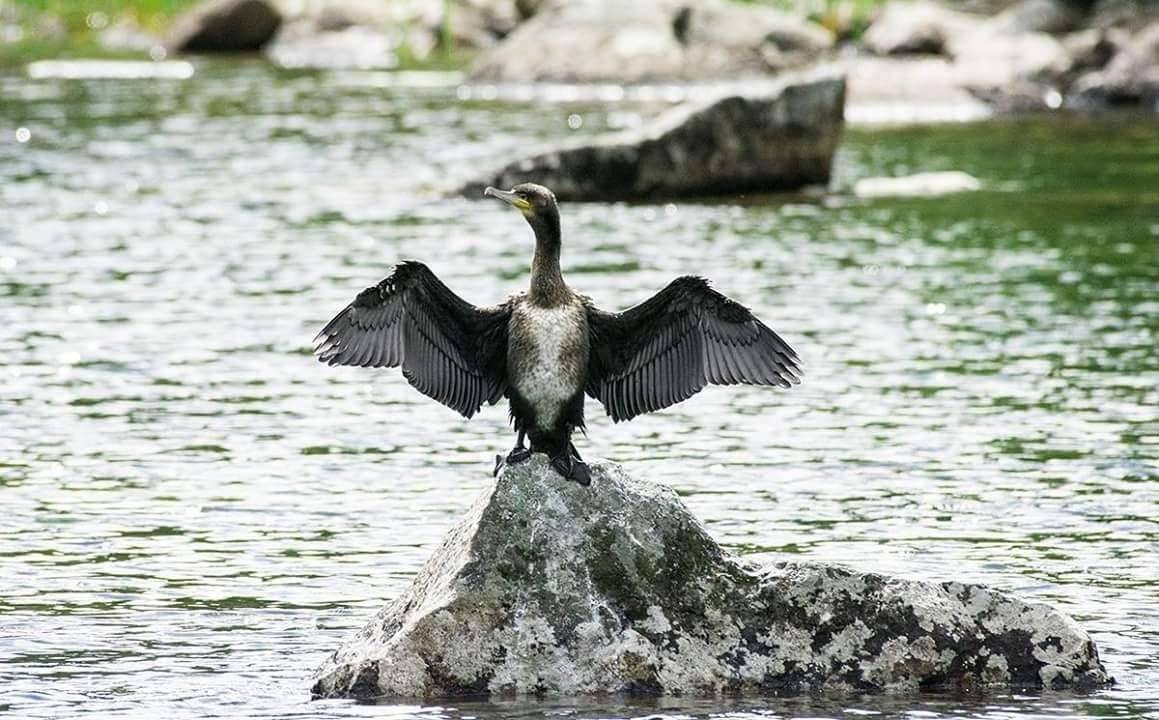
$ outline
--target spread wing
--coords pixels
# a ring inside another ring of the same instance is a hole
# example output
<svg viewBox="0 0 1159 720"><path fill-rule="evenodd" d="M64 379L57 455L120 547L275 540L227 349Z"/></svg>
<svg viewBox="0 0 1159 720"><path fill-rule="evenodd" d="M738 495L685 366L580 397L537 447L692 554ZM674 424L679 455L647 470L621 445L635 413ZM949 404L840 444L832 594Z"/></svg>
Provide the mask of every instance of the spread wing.
<svg viewBox="0 0 1159 720"><path fill-rule="evenodd" d="M477 412L484 402L495 403L502 397L506 387L505 356L510 305L506 304L492 308L478 308L454 294L424 263L409 261L398 264L384 280L358 294L354 301L328 322L313 342L318 360L333 365L372 367L401 367L408 382L418 390L468 418Z"/></svg>
<svg viewBox="0 0 1159 720"><path fill-rule="evenodd" d="M607 313L588 306L592 353L586 392L601 402L615 422L667 407L687 399L709 384L729 385L740 383L786 387L800 382L799 358L787 343L740 304L713 290L703 278L687 276L676 279L652 298L621 313Z"/></svg>

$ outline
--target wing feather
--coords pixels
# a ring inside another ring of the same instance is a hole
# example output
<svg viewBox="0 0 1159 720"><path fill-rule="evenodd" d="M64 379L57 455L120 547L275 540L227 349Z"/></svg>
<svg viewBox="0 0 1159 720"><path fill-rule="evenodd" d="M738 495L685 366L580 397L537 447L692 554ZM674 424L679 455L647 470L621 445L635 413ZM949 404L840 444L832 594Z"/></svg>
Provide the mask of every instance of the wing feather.
<svg viewBox="0 0 1159 720"><path fill-rule="evenodd" d="M586 392L602 402L613 420L619 421L674 405L699 392L707 384L750 384L788 387L800 381L799 358L789 345L744 307L712 289L704 279L688 276L679 278L650 299L622 313L606 313L589 305L588 312L593 352Z"/></svg>
<svg viewBox="0 0 1159 720"><path fill-rule="evenodd" d="M328 364L368 367L402 367L404 377L414 388L469 418L486 402L497 402L506 386L505 356L510 305L479 309L453 293L422 263L409 261L398 264L383 281L365 290L324 326L314 342L317 359Z"/></svg>

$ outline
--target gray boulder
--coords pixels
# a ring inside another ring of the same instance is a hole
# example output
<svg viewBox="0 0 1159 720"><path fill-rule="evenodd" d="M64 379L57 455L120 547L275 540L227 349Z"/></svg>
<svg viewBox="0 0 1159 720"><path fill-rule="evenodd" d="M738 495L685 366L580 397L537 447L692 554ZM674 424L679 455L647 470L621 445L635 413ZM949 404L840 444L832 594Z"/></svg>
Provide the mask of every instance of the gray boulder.
<svg viewBox="0 0 1159 720"><path fill-rule="evenodd" d="M1152 0L1096 0L1091 10L1089 21L1089 26L1097 28L1120 28L1132 32L1136 32L1147 25L1159 21L1159 5Z"/></svg>
<svg viewBox="0 0 1159 720"><path fill-rule="evenodd" d="M1159 106L1159 20L1123 42L1121 48L1103 68L1089 72L1078 78L1071 90L1082 104L1131 104L1140 103Z"/></svg>
<svg viewBox="0 0 1159 720"><path fill-rule="evenodd" d="M912 690L932 686L1018 686L1054 688L1099 685L1108 680L1091 639L1070 618L1049 607L976 585L906 581L829 565L780 563L758 571L725 554L669 488L632 479L616 464L594 463L590 488L561 480L540 455L503 471L452 530L403 595L393 601L321 666L312 690L314 697L439 697L468 694L574 694L631 692L676 694L791 693L819 690Z"/></svg>
<svg viewBox="0 0 1159 720"><path fill-rule="evenodd" d="M1085 16L1078 3L1068 0L1021 0L991 19L986 25L993 30L1004 33L1038 32L1051 33L1065 33L1076 29L1083 23Z"/></svg>
<svg viewBox="0 0 1159 720"><path fill-rule="evenodd" d="M1066 61L1067 54L1062 42L1050 34L1033 32L1009 34L999 34L983 31L960 36L951 41L951 50L955 58L953 66L957 83L974 91L987 91L1000 95L1008 89L1016 89L1021 81L1038 78Z"/></svg>
<svg viewBox="0 0 1159 720"><path fill-rule="evenodd" d="M1082 31L1073 33L1063 38L1062 42L1065 53L1064 61L1055 68L1063 79L1058 84L1067 86L1079 73L1102 68L1122 49L1128 38L1124 32L1116 29L1103 30L1092 28Z"/></svg>
<svg viewBox="0 0 1159 720"><path fill-rule="evenodd" d="M400 54L421 61L440 48L476 50L494 45L522 21L524 12L533 12L535 8L513 0L454 0L436 2L421 0L275 0L287 21L269 51L275 62L292 67L353 68L386 68L397 66Z"/></svg>
<svg viewBox="0 0 1159 720"><path fill-rule="evenodd" d="M976 32L983 22L974 16L949 9L939 4L925 0L914 2L890 2L881 12L864 34L863 43L870 52L878 55L949 54L949 44L951 39L962 34Z"/></svg>
<svg viewBox="0 0 1159 720"><path fill-rule="evenodd" d="M936 54L946 58L943 64L912 61L886 73L881 61L858 56L846 61L855 103L869 98L880 102L891 97L918 106L936 102L968 108L971 102L953 98L968 95L985 103L990 109L999 111L1044 109L1062 104L1058 84L1072 64L1070 53L1063 41L1048 32L1028 31L1031 27L1066 27L1061 18L1045 18L1046 9L1028 0L989 20L948 9L932 2L890 3L864 36L865 48L876 55ZM1028 17L1039 9L1044 16Z"/></svg>
<svg viewBox="0 0 1159 720"><path fill-rule="evenodd" d="M917 57L857 55L840 59L837 66L846 73L849 90L845 115L850 122L887 123L939 122L971 120L991 116L992 108L961 83L956 66L946 58L934 56Z"/></svg>
<svg viewBox="0 0 1159 720"><path fill-rule="evenodd" d="M471 71L475 80L495 82L607 82L630 83L716 79L740 73L759 74L805 64L833 45L833 38L825 28L772 8L717 0L689 2L678 0L643 0L634 3L617 0L582 0L575 2L543 3L531 18L520 25L498 45L482 54Z"/></svg>
<svg viewBox="0 0 1159 720"><path fill-rule="evenodd" d="M273 39L282 23L282 16L268 0L209 0L192 9L178 18L166 36L165 45L170 52L204 53L219 52L248 52L260 50Z"/></svg>
<svg viewBox="0 0 1159 720"><path fill-rule="evenodd" d="M819 75L810 79L767 83L763 92L750 87L751 95L731 95L691 108L678 108L643 129L610 135L593 141L551 149L516 162L467 184L459 191L467 197L478 198L487 184L506 188L523 181L537 182L552 188L560 199L585 200L618 200L634 198L658 198L786 189L828 183L832 158L843 127L844 79L830 75Z"/></svg>
<svg viewBox="0 0 1159 720"><path fill-rule="evenodd" d="M396 42L381 30L359 24L323 29L305 22L295 22L286 26L266 51L271 60L283 67L291 68L362 69L387 69L396 67L399 61L396 51Z"/></svg>

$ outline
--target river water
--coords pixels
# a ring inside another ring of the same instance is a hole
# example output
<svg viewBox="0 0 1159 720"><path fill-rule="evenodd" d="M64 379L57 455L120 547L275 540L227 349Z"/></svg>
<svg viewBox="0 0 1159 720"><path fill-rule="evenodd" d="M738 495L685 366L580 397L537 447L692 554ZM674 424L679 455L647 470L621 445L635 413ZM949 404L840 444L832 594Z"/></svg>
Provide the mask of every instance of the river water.
<svg viewBox="0 0 1159 720"><path fill-rule="evenodd" d="M462 296L484 305L523 288L531 244L522 218L498 204L441 197L449 183L546 140L639 124L676 88L625 96L616 90L462 88L453 77L362 72L283 73L259 63L205 64L158 79L60 79L55 71L0 73L0 710L21 718L388 717L1007 717L1159 717L1159 126L1153 118L1047 119L847 132L830 193L657 204L566 204L564 266L571 283L606 307L628 306L684 272L705 274L780 331L806 361L806 381L793 390L712 389L669 411L614 427L592 403L584 454L617 459L638 476L670 484L722 542L755 560L816 559L909 577L982 582L1063 608L1091 631L1118 685L1098 692L828 697L751 701L575 699L416 707L308 701L309 676L327 653L405 585L435 544L488 481L493 456L511 445L503 407L466 422L411 390L395 370L328 369L312 360L308 343L322 323L399 258L423 258ZM941 199L858 201L848 191L858 177L951 169L976 174L985 190Z"/></svg>

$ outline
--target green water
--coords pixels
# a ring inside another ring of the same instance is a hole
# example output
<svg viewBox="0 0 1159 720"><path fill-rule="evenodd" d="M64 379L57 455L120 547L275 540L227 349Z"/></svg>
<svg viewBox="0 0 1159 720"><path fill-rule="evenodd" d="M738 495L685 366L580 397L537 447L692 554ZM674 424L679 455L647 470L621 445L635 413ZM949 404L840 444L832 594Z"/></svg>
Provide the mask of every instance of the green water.
<svg viewBox="0 0 1159 720"><path fill-rule="evenodd" d="M507 93L460 87L454 77L353 72L284 74L257 63L199 65L187 80L67 80L0 74L0 706L16 717L720 717L898 715L916 717L1154 717L1159 711L1159 125L1151 118L1055 118L847 133L830 193L666 204L565 204L565 271L573 285L607 307L630 305L681 273L699 272L754 310L801 352L807 381L788 393L752 388L712 389L669 411L614 428L593 403L583 453L621 460L634 474L673 485L721 541L753 559L818 559L911 577L982 582L1060 606L1091 631L1117 686L1092 693L878 696L751 701L600 700L376 707L308 700L309 675L327 653L407 583L430 550L488 480L492 456L510 445L504 409L495 407L468 423L417 394L395 372L325 368L309 357L309 341L322 322L401 257L421 257L465 298L487 304L521 288L531 245L523 221L497 204L442 199L440 191L474 170L560 136L636 125L660 108L646 96L582 97L558 88ZM961 169L982 179L982 192L937 199L859 201L847 191L858 177Z"/></svg>

